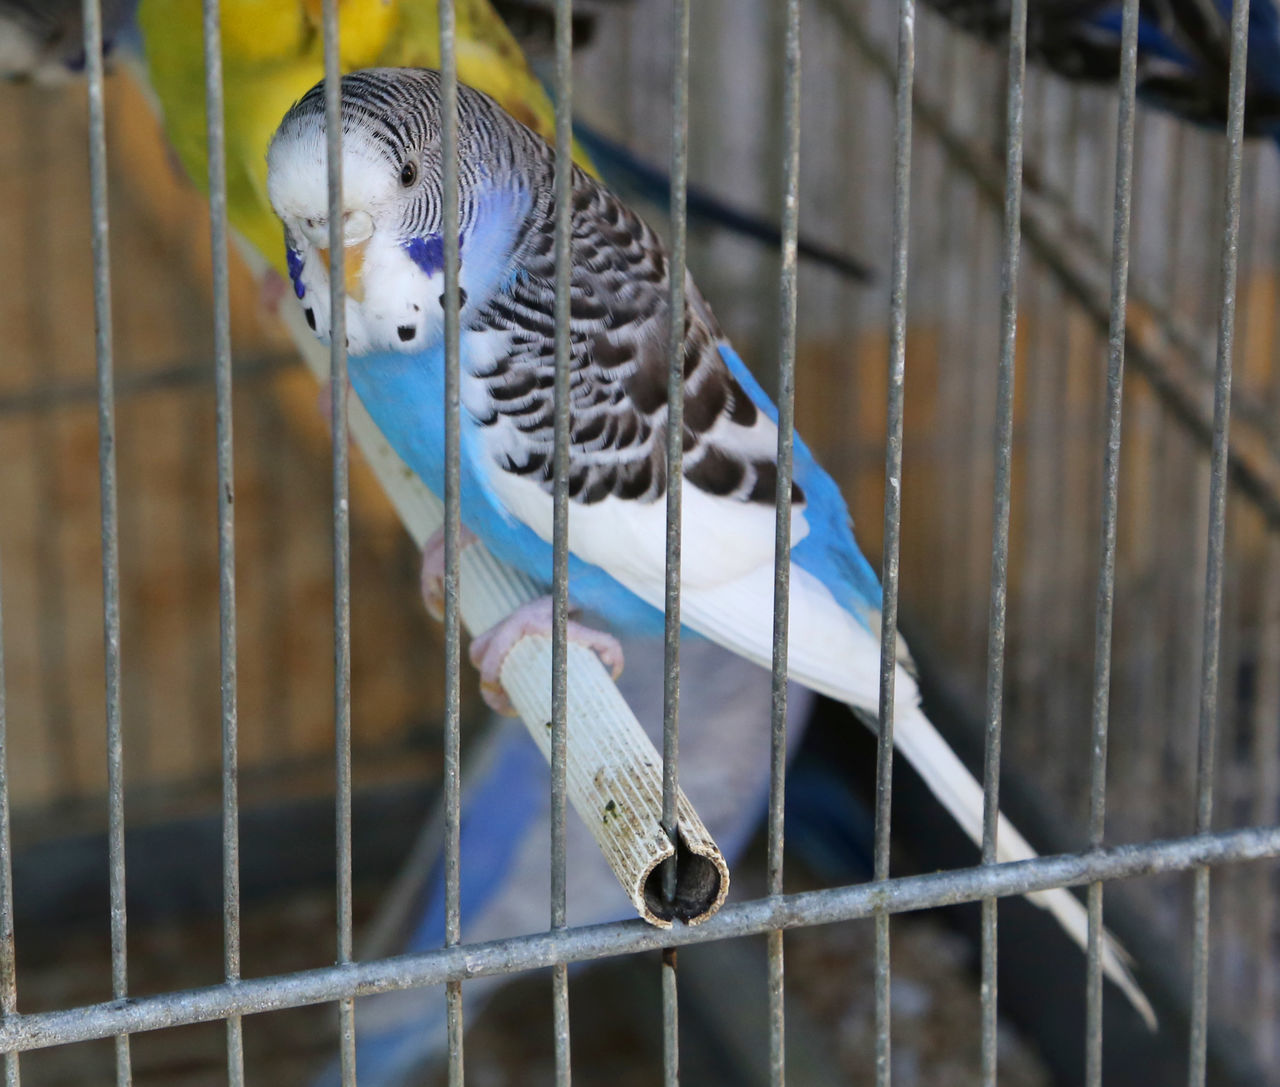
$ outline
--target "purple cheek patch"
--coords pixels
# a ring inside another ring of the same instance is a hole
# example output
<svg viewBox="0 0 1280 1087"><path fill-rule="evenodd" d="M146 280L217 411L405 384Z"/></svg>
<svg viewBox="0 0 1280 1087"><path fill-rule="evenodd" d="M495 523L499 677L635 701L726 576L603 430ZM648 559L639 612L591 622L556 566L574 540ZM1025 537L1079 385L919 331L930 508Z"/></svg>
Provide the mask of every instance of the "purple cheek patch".
<svg viewBox="0 0 1280 1087"><path fill-rule="evenodd" d="M419 269L429 277L443 270L444 262L443 238L437 234L424 238L417 237L410 239L404 246L405 252Z"/></svg>
<svg viewBox="0 0 1280 1087"><path fill-rule="evenodd" d="M303 267L303 258L290 246L286 246L286 253L287 265L290 278L293 284L296 296L299 300L303 299L306 293L306 289L301 279L301 275Z"/></svg>

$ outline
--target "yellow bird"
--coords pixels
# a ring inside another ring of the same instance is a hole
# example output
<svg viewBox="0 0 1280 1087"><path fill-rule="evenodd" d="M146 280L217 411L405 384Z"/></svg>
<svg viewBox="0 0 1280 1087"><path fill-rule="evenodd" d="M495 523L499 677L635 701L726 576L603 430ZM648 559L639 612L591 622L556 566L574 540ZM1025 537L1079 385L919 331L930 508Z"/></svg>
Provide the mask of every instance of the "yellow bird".
<svg viewBox="0 0 1280 1087"><path fill-rule="evenodd" d="M266 152L271 136L289 107L323 77L322 0L222 0L221 12L225 98L228 212L232 226L281 274L286 273L281 226L270 207L266 191ZM167 135L186 171L201 189L208 187L201 0L140 0L138 16L148 74L162 111ZM516 42L488 0L455 0L459 80L492 96L508 111L549 140L554 136L554 109ZM340 61L344 72L371 66L440 66L438 0L338 0ZM574 156L586 166L583 153Z"/></svg>

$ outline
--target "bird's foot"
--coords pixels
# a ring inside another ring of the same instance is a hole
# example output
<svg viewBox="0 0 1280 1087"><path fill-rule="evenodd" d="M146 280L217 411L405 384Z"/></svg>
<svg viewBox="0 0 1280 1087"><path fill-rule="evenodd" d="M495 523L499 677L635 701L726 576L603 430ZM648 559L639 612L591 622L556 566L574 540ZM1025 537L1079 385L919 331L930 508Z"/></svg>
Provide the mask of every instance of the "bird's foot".
<svg viewBox="0 0 1280 1087"><path fill-rule="evenodd" d="M420 581L422 595L428 612L434 619L443 620L444 612L445 539L443 526L429 538L423 548ZM461 524L459 542L461 551L478 540L477 536Z"/></svg>
<svg viewBox="0 0 1280 1087"><path fill-rule="evenodd" d="M482 696L487 704L499 713L514 717L515 712L501 683L501 669L509 652L525 635L539 635L550 637L552 633L552 600L548 595L524 605L471 642L470 659L480 672ZM567 624L567 636L570 642L583 645L595 652L615 680L621 674L624 662L623 650L617 639L604 632L595 630L570 619Z"/></svg>

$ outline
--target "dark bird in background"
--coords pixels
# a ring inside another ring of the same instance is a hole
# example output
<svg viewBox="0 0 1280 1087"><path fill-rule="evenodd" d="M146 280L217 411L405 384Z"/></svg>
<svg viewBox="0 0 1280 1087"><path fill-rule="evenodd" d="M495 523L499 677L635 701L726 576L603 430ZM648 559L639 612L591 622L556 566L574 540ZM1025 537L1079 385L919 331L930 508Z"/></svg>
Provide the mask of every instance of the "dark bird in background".
<svg viewBox="0 0 1280 1087"><path fill-rule="evenodd" d="M1138 18L1137 95L1144 103L1206 127L1223 128L1227 118L1232 0L1143 0ZM1122 5L1118 0L1029 0L1027 20L1027 57L1072 80L1100 83L1116 82L1120 68ZM1245 135L1280 139L1280 11L1275 0L1252 0L1249 11ZM1007 38L1010 20L1010 0L925 0L932 7L956 25L993 43Z"/></svg>
<svg viewBox="0 0 1280 1087"><path fill-rule="evenodd" d="M0 0L0 74L9 78L47 83L57 83L83 70L85 65L83 16L81 0ZM101 0L104 51L110 50L117 36L131 19L137 0Z"/></svg>

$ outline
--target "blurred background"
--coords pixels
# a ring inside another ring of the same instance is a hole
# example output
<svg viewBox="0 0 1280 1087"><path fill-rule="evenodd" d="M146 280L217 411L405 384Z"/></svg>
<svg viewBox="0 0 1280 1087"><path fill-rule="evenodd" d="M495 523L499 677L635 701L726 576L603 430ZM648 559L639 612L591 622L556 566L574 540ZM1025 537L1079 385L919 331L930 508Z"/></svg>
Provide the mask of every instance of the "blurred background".
<svg viewBox="0 0 1280 1087"><path fill-rule="evenodd" d="M10 272L0 302L0 527L21 1008L31 1012L109 996L101 587L86 113L82 84L58 87L0 83L0 248ZM221 981L217 546L208 222L204 197L183 177L136 75L119 62L106 86L117 387L131 991L153 992ZM1113 88L1074 85L1033 67L1028 78L1024 247L1020 283L1004 760L1009 810L1048 851L1085 846L1116 100ZM1123 843L1192 832L1214 355L1226 153L1222 134L1139 109L1112 698L1108 840ZM979 751L986 667L1004 133L1005 55L924 12L918 21L902 530L902 625L959 749ZM329 436L313 383L243 265L233 257L240 741L243 814L246 976L332 962L332 615ZM801 261L797 427L844 488L865 553L879 567L892 187L894 4L861 0L805 2L800 229L873 270L867 283ZM1266 140L1247 147L1232 432L1236 485L1229 496L1216 826L1277 823L1280 805L1280 151ZM417 593L418 556L368 473L352 465L352 620L357 922L371 915L430 807L440 768L441 640ZM692 8L690 182L773 219L780 204L781 13L770 0L702 0ZM1276 866L1225 869L1214 878L1212 985L1217 1082L1280 1082ZM968 1082L977 1072L976 956L961 911L895 920L895 1081L908 1085ZM668 160L672 58L665 0L581 0L574 115L656 165ZM788 935L788 1027L817 1058L793 1082L862 1082L873 1054L870 925L862 922ZM657 959L582 973L573 986L575 1075L581 1083L652 1083L659 1063ZM778 333L777 253L723 231L694 229L688 264L744 358L771 388ZM1191 933L1190 874L1138 880L1107 890L1108 908L1166 1015L1166 1041L1178 1054ZM473 1083L540 1082L552 1058L545 978L520 979L476 1023L467 1051ZM754 1083L749 1007L716 992L682 1002L688 1082ZM245 1020L250 1082L303 1083L333 1051L335 1024L328 1009L304 1009ZM224 1028L214 1024L134 1038L138 1083L220 1083ZM1002 1081L1013 1084L1071 1083L1081 1035L1055 1040L1026 1008L1002 1038ZM875 772L864 735L826 708L801 756L845 767L856 794ZM22 1062L29 1084L99 1083L112 1059L106 1042L33 1053ZM901 871L977 861L970 847L936 857L933 811L921 811L900 801ZM543 4L506 7L535 67L550 58ZM1033 941L1003 951L1004 969L1083 971L1066 953L1045 966ZM800 858L788 871L789 891L833 881L821 864ZM762 889L755 853L734 873L737 897ZM468 668L466 720L481 717Z"/></svg>

